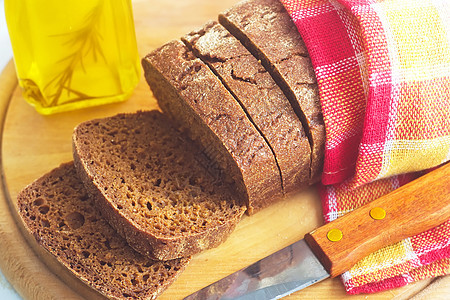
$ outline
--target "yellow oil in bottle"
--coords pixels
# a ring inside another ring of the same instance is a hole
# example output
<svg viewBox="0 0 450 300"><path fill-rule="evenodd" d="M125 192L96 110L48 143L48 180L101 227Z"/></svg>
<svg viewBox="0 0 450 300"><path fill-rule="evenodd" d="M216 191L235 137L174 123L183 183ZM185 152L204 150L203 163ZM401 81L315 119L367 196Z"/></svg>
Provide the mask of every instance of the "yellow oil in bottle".
<svg viewBox="0 0 450 300"><path fill-rule="evenodd" d="M23 88L23 97L41 113L47 114L120 101L127 99L137 85L140 75L140 62L137 50L131 4L131 0L5 0L5 13L13 50L15 64L20 86Z"/></svg>

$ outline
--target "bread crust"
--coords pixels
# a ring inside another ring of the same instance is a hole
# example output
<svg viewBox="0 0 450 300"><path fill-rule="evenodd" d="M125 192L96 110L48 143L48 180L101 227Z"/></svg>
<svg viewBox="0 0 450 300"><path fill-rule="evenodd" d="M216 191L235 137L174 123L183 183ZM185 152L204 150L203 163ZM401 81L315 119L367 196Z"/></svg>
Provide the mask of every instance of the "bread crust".
<svg viewBox="0 0 450 300"><path fill-rule="evenodd" d="M195 57L181 41L171 41L146 56L142 61L145 77L162 110L174 120L182 130L202 146L206 155L217 164L217 168L224 171L237 185L239 193L247 204L248 213L251 214L271 204L275 200L283 197L280 175L272 152L266 142L248 118L243 110L210 69L199 59Z"/></svg>
<svg viewBox="0 0 450 300"><path fill-rule="evenodd" d="M309 185L310 163L311 152L308 139L301 123L282 91L273 80L271 76L251 53L234 37L222 26L216 22L208 22L203 27L184 36L183 40L197 57L201 58L219 78L243 108L249 118L265 139L273 152L281 174L283 189L286 195L298 192Z"/></svg>
<svg viewBox="0 0 450 300"><path fill-rule="evenodd" d="M316 78L306 47L294 23L280 1L274 0L247 0L239 3L219 15L219 22L245 45L254 56L258 58L284 92L301 121L308 136L311 148L311 183L319 182L322 171L325 142L325 131Z"/></svg>

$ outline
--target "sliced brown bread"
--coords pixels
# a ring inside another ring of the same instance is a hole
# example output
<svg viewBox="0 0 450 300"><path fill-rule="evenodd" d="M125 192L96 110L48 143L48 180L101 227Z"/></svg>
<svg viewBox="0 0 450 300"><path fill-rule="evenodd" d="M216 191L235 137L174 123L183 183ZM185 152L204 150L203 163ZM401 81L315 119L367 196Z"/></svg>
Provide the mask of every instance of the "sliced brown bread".
<svg viewBox="0 0 450 300"><path fill-rule="evenodd" d="M173 282L189 262L189 258L184 258L163 262L151 260L130 248L124 239L118 235L95 208L93 202L76 173L73 163L66 163L38 179L19 193L18 198L19 212L27 229L35 238L40 245L50 253L79 279L103 295L111 299L154 299Z"/></svg>
<svg viewBox="0 0 450 300"><path fill-rule="evenodd" d="M150 53L142 61L146 79L163 111L169 115L189 136L203 146L204 152L224 173L229 175L237 185L239 193L246 202L250 214L282 198L283 194L280 175L272 152L264 139L248 118L242 108L207 65L193 55L181 41L172 41Z"/></svg>
<svg viewBox="0 0 450 300"><path fill-rule="evenodd" d="M208 64L213 71L239 102L251 120L265 138L274 153L278 165L280 169L284 192L288 194L297 192L309 184L311 152L308 140L301 123L284 94L261 64L244 46L221 25L214 21L208 23L202 28L184 36L183 40L194 53L198 57Z"/></svg>
<svg viewBox="0 0 450 300"><path fill-rule="evenodd" d="M198 57L208 64L213 71L239 102L246 113L264 137L274 153L281 175L285 194L297 192L309 184L309 175L311 151L309 145L308 139L301 123L285 96L270 75L252 54L233 36L221 25L214 21L208 23L202 28L184 36L183 40L194 53Z"/></svg>
<svg viewBox="0 0 450 300"><path fill-rule="evenodd" d="M297 114L301 119L310 142L312 154L311 167L311 178L312 182L319 180L322 169L325 138L325 131L316 80L313 68L304 43L295 25L281 2L277 0L248 0L239 3L219 15L219 22L243 43L262 63L285 93Z"/></svg>
<svg viewBox="0 0 450 300"><path fill-rule="evenodd" d="M76 168L89 193L96 196L97 204L110 224L126 239L129 245L141 253L160 260L165 260L188 256L209 248L215 247L222 243L234 229L245 210L245 205L236 200L235 190L200 164L197 159L198 151L194 144L183 137L172 125L168 118L156 110L129 114L120 114L112 117L88 121L80 124L75 128L73 136L73 151Z"/></svg>

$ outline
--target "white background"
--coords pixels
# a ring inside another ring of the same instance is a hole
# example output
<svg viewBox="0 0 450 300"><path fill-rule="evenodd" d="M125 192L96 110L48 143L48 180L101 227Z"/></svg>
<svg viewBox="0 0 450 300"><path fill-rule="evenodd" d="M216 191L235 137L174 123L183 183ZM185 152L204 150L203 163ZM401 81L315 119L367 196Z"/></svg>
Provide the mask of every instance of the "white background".
<svg viewBox="0 0 450 300"><path fill-rule="evenodd" d="M6 66L7 62L11 59L12 55L12 51L5 20L4 9L4 0L0 0L0 72Z"/></svg>
<svg viewBox="0 0 450 300"><path fill-rule="evenodd" d="M6 24L4 10L4 0L0 0L0 73L12 57L12 51ZM8 282L0 271L0 299L5 300L16 300L20 298ZM18 1L14 0L12 1Z"/></svg>

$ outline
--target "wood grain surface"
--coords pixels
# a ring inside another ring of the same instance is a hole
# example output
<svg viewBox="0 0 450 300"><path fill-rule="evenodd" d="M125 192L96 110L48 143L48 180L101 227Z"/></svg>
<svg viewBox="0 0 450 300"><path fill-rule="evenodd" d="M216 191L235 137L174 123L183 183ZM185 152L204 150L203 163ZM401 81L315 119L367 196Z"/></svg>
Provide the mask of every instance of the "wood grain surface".
<svg viewBox="0 0 450 300"><path fill-rule="evenodd" d="M0 268L11 283L24 299L93 299L99 297L71 275L38 246L34 239L23 233L21 220L17 216L16 196L19 191L34 180L64 162L72 160L71 149L71 136L73 128L79 123L89 119L108 116L121 112L133 112L137 110L157 109L157 104L143 78L131 97L127 102L48 116L41 116L23 100L17 82L13 64L11 62L0 75L0 96L2 191L0 195ZM322 224L321 209L315 187L287 200L276 204L250 217L245 217L227 241L219 247L196 255L184 273L161 295L160 299L179 299L294 242L310 231ZM217 18L218 13L234 4L237 0L210 1L206 0L166 1L139 0L133 2L138 46L141 57L169 40L178 38L188 32L199 27L206 21ZM339 279L329 279L291 295L286 299L407 299L414 295L419 299L437 299L450 295L450 281L448 276L435 280L425 280L404 287L375 294L351 296L347 295Z"/></svg>

